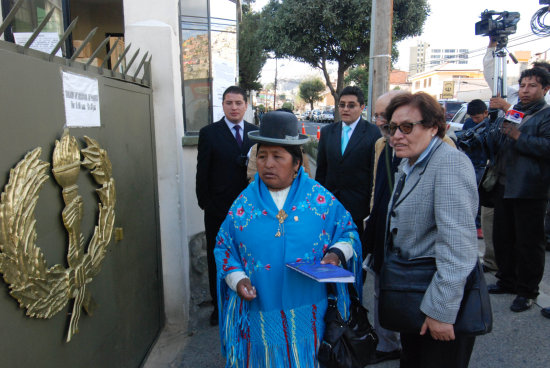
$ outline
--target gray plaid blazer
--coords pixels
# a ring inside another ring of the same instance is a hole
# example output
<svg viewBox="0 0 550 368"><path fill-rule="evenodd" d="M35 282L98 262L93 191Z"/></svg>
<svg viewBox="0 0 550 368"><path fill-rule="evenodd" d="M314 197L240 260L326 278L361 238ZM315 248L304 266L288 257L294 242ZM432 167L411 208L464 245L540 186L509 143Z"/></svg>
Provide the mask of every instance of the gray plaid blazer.
<svg viewBox="0 0 550 368"><path fill-rule="evenodd" d="M423 313L438 321L454 324L462 298L466 279L477 261L477 241L475 221L478 205L478 196L475 173L471 162L466 155L438 139L429 155L415 166L406 180L401 194L393 206L393 199L389 203L387 234L392 234L394 249L398 248L402 257L408 259L431 257L436 259L437 270L425 294L420 308ZM405 160L402 160L395 182L404 174L402 168Z"/></svg>

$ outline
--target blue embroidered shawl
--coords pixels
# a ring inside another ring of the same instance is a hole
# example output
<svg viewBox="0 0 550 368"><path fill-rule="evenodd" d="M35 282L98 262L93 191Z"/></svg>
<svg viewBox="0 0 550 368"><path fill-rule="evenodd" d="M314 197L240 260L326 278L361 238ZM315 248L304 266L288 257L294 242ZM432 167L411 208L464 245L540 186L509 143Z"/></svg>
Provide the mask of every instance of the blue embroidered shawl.
<svg viewBox="0 0 550 368"><path fill-rule="evenodd" d="M215 255L217 267L219 317L222 352L227 358L227 367L318 367L316 353L324 331L324 315L327 305L326 285L312 280L284 266L288 262L321 260L326 250L339 241L349 242L353 246L354 254L347 264L347 268L356 274L356 289L361 296L361 247L354 223L351 216L331 193L311 178L310 179L301 167L288 193L283 209L288 216L281 224L277 218L278 210L267 188L256 173L255 179L234 201L218 234ZM226 275L236 271L244 271L256 288L257 298L249 302L244 301L224 283ZM338 286L339 309L344 318L348 318L349 300L345 283Z"/></svg>

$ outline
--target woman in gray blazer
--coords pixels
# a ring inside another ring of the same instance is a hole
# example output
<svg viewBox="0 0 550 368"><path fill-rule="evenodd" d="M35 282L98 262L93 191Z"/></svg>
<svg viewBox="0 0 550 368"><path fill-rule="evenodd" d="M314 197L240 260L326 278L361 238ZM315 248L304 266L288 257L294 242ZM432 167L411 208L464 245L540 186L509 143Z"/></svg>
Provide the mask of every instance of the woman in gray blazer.
<svg viewBox="0 0 550 368"><path fill-rule="evenodd" d="M399 253L401 257L408 259L431 257L436 259L437 270L424 296L420 308L426 317L420 331L412 334L401 333L402 348L401 367L467 367L476 337L456 335L453 327L463 295L465 283L477 260L477 240L474 220L477 212L478 198L475 173L471 162L465 154L443 143L446 126L443 110L437 101L426 93L414 94L407 93L395 97L385 111L389 121L390 141L397 156L403 158L396 176L396 183L389 206L387 225L387 246L392 245L392 250Z"/></svg>

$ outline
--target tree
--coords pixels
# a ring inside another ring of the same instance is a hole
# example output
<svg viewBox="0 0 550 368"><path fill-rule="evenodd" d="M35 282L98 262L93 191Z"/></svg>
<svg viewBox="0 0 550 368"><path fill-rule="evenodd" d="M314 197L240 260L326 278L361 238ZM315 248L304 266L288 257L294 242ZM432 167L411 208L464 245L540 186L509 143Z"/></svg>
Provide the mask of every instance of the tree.
<svg viewBox="0 0 550 368"><path fill-rule="evenodd" d="M267 50L275 53L276 57L289 57L309 64L322 70L328 87L336 102L344 83L344 73L352 66L366 63L369 55L370 39L370 18L372 2L367 0L271 0L262 11L261 33ZM419 35L429 12L428 0L394 0L393 27L393 44L411 36ZM327 70L327 62L336 62L338 66L336 87L334 87Z"/></svg>
<svg viewBox="0 0 550 368"><path fill-rule="evenodd" d="M294 109L294 107L292 103L290 102L285 102L282 104L282 108L287 109L293 111Z"/></svg>
<svg viewBox="0 0 550 368"><path fill-rule="evenodd" d="M318 77L313 79L307 79L301 82L299 86L299 97L305 101L305 102L310 104L312 111L313 109L313 103L322 99L321 93L325 90L325 86L322 81Z"/></svg>
<svg viewBox="0 0 550 368"><path fill-rule="evenodd" d="M356 85L361 88L365 96L368 94L369 74L368 66L362 65L352 68L350 68L348 74L344 80L345 84L348 85L352 82Z"/></svg>
<svg viewBox="0 0 550 368"><path fill-rule="evenodd" d="M244 1L249 4L242 6L242 18L239 27L239 83L241 87L247 90L260 90L262 87L258 80L262 69L267 59L266 53L261 45L260 22L260 14L250 11L250 3L255 1Z"/></svg>

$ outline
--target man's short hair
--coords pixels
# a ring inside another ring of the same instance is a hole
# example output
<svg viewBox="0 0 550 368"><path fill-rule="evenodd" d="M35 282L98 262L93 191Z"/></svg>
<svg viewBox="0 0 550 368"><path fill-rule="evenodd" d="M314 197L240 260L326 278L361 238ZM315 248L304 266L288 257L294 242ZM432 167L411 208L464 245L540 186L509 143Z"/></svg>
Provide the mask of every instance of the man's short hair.
<svg viewBox="0 0 550 368"><path fill-rule="evenodd" d="M360 105L364 105L365 103L363 91L358 87L356 86L346 86L341 92L339 96L339 100L340 100L342 96L348 95L352 95L356 96L358 101Z"/></svg>
<svg viewBox="0 0 550 368"><path fill-rule="evenodd" d="M247 103L247 98L246 91L242 88L238 86L229 86L224 92L222 98L222 103L225 99L225 97L228 93L235 94L241 94L243 97L245 103Z"/></svg>
<svg viewBox="0 0 550 368"><path fill-rule="evenodd" d="M543 68L548 72L550 73L550 63L542 61L537 61L532 64L533 69L534 68L538 67L539 68Z"/></svg>
<svg viewBox="0 0 550 368"><path fill-rule="evenodd" d="M532 67L534 68L527 69L522 72L518 81L519 84L521 84L522 79L528 77L535 77L537 81L541 84L543 88L550 86L550 73L545 70L545 68L539 67Z"/></svg>
<svg viewBox="0 0 550 368"><path fill-rule="evenodd" d="M488 111L487 106L482 100L478 99L473 99L467 106L467 112L470 116L475 115L482 114L487 111Z"/></svg>

